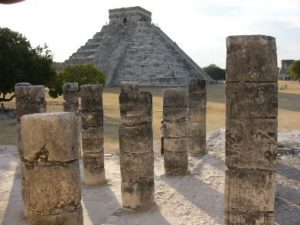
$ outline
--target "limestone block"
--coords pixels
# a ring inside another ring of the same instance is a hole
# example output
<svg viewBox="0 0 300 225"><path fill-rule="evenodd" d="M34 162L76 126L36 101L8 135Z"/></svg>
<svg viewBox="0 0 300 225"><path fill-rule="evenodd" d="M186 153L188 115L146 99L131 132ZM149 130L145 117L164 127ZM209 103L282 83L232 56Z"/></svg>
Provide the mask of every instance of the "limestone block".
<svg viewBox="0 0 300 225"><path fill-rule="evenodd" d="M189 154L194 156L199 155L203 155L207 153L206 144L206 124L204 123L200 123L190 122L188 128L188 152L191 153Z"/></svg>
<svg viewBox="0 0 300 225"><path fill-rule="evenodd" d="M187 111L185 107L178 108L174 108L166 107L164 108L163 109L163 120L166 121L174 121L186 119L187 115Z"/></svg>
<svg viewBox="0 0 300 225"><path fill-rule="evenodd" d="M186 108L187 106L187 93L186 89L180 88L168 88L163 90L163 108Z"/></svg>
<svg viewBox="0 0 300 225"><path fill-rule="evenodd" d="M73 113L66 113L54 113L32 114L23 116L21 122L21 126L22 146L24 159L33 162L67 162L73 160L78 159L81 141L80 138L80 119Z"/></svg>
<svg viewBox="0 0 300 225"><path fill-rule="evenodd" d="M130 81L132 82L126 81L122 81L121 84L121 92L124 93L122 92L138 91L139 87L138 89L138 82L134 82Z"/></svg>
<svg viewBox="0 0 300 225"><path fill-rule="evenodd" d="M121 184L122 199L122 203L124 208L132 209L136 209L138 208L140 209L147 208L151 207L154 203L154 180L152 179L150 180L135 182L122 181Z"/></svg>
<svg viewBox="0 0 300 225"><path fill-rule="evenodd" d="M89 153L84 152L83 160L84 170L84 183L87 185L95 185L102 184L106 182L105 174L104 161L104 152L102 151L103 152Z"/></svg>
<svg viewBox="0 0 300 225"><path fill-rule="evenodd" d="M202 124L206 123L206 109L198 110L188 108L187 115L187 119L188 123L202 123Z"/></svg>
<svg viewBox="0 0 300 225"><path fill-rule="evenodd" d="M103 89L102 85L98 84L93 84L88 85L81 85L80 87L81 107L81 111L85 112L85 111L89 112L93 112L98 111L103 109L103 102L102 97Z"/></svg>
<svg viewBox="0 0 300 225"><path fill-rule="evenodd" d="M76 101L76 100L78 101L79 92L78 83L64 83L62 88L63 90L63 96L64 100L72 101Z"/></svg>
<svg viewBox="0 0 300 225"><path fill-rule="evenodd" d="M83 137L82 140L83 153L94 153L103 151L104 138L103 137L99 137L95 136L96 137Z"/></svg>
<svg viewBox="0 0 300 225"><path fill-rule="evenodd" d="M186 152L187 150L187 138L183 138L181 137L179 138L164 138L164 149L167 151L182 152Z"/></svg>
<svg viewBox="0 0 300 225"><path fill-rule="evenodd" d="M21 116L34 113L39 113L46 112L45 89L46 88L42 85L29 85L25 84L27 85L17 85L15 86L16 108L16 114L17 120L20 120Z"/></svg>
<svg viewBox="0 0 300 225"><path fill-rule="evenodd" d="M103 127L104 122L103 121L103 110L99 110L97 111L81 111L82 127L84 129L92 128Z"/></svg>
<svg viewBox="0 0 300 225"><path fill-rule="evenodd" d="M104 136L103 129L102 125L101 127L90 127L88 128L83 130L82 135L83 138L103 138Z"/></svg>
<svg viewBox="0 0 300 225"><path fill-rule="evenodd" d="M206 109L206 105L207 101L206 99L206 95L204 96L197 96L193 95L188 97L188 108L190 111L194 110L198 110L205 111Z"/></svg>
<svg viewBox="0 0 300 225"><path fill-rule="evenodd" d="M192 95L197 93L197 97L199 95L201 96L206 95L206 80L195 79L191 79L188 84L188 91L189 97L192 93Z"/></svg>
<svg viewBox="0 0 300 225"><path fill-rule="evenodd" d="M119 98L120 106L120 112L122 124L126 124L131 125L135 124L142 123L152 122L152 94L149 92L125 92L120 94Z"/></svg>
<svg viewBox="0 0 300 225"><path fill-rule="evenodd" d="M77 161L72 163L59 165L43 166L24 166L22 170L24 175L24 194L25 196L24 201L26 199L29 212L33 212L36 214L40 214L44 215L51 214L63 214L66 208L70 211L74 211L80 207L81 195L80 181L79 170L79 162Z"/></svg>
<svg viewBox="0 0 300 225"><path fill-rule="evenodd" d="M257 169L276 170L277 139L277 119L260 118L254 119L247 119L231 118L226 120L226 152L225 150L226 158L225 163L228 168L248 168Z"/></svg>
<svg viewBox="0 0 300 225"><path fill-rule="evenodd" d="M83 217L82 208L80 207L73 211L68 211L68 209L64 210L65 211L60 214L48 215L35 214L31 214L28 220L28 221L30 225L82 225L83 223Z"/></svg>
<svg viewBox="0 0 300 225"><path fill-rule="evenodd" d="M183 119L181 120L169 122L170 121L164 121L165 128L164 129L164 137L186 137L187 135L187 123L186 119Z"/></svg>
<svg viewBox="0 0 300 225"><path fill-rule="evenodd" d="M164 153L164 166L166 175L173 176L181 175L185 175L187 173L188 169L188 156L187 151L171 151L165 150Z"/></svg>
<svg viewBox="0 0 300 225"><path fill-rule="evenodd" d="M229 36L226 41L227 47L226 74L226 78L227 82L234 81L277 81L278 79L277 61L276 48L276 43L275 38L269 36L257 35L253 35L249 36L245 35L239 36Z"/></svg>
<svg viewBox="0 0 300 225"><path fill-rule="evenodd" d="M143 124L145 125L133 126L127 126L121 125L119 129L119 136L120 154L131 153L135 153L139 154L141 153L145 154L153 152L153 135L152 128L151 124Z"/></svg>
<svg viewBox="0 0 300 225"><path fill-rule="evenodd" d="M249 83L243 82L236 83L226 83L226 118L270 118L277 117L278 113L277 82L263 82L257 83L253 82Z"/></svg>
<svg viewBox="0 0 300 225"><path fill-rule="evenodd" d="M130 154L126 153L120 155L120 160L121 176L123 181L127 181L134 182L140 181L149 180L154 178L154 156L153 152L149 152L151 153L134 154Z"/></svg>
<svg viewBox="0 0 300 225"><path fill-rule="evenodd" d="M234 211L232 212L225 212L225 225L245 225L243 224L252 225L274 225L275 219L274 213L272 212L244 212Z"/></svg>
<svg viewBox="0 0 300 225"><path fill-rule="evenodd" d="M274 198L276 185L275 179L276 173L275 171L260 170L248 169L240 169L236 170L230 169L225 171L225 185L224 202L225 210L230 212L237 210L243 212L271 212L274 210L274 206L275 198Z"/></svg>

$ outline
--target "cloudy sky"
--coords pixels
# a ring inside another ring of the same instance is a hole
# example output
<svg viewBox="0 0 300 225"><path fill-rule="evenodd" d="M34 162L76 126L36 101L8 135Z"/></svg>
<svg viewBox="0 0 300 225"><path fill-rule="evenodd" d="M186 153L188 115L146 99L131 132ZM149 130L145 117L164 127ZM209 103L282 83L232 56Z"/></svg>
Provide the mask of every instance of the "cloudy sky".
<svg viewBox="0 0 300 225"><path fill-rule="evenodd" d="M152 12L152 22L156 24L174 41L202 67L206 66L212 63L224 67L226 58L226 47L225 43L226 37L230 35L253 34L264 34L276 37L277 43L278 60L285 59L300 59L300 0L184 0L68 0L26 0L18 4L8 5L0 5L0 26L9 28L25 35L34 46L46 43L52 52L55 61L61 62L65 60L98 31L108 22L108 10L114 8L140 6Z"/></svg>

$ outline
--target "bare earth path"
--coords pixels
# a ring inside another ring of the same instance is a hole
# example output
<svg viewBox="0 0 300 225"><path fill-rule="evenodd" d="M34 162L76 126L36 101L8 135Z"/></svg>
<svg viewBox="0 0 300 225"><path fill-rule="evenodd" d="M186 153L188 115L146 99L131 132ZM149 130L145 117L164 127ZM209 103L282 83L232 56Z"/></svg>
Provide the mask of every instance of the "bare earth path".
<svg viewBox="0 0 300 225"><path fill-rule="evenodd" d="M208 141L209 154L202 158L189 158L189 164L190 174L183 177L164 177L163 159L158 153L159 143L155 143L155 197L156 205L150 211L134 213L122 210L121 205L119 160L118 155L110 154L105 156L105 167L109 181L107 185L99 187L82 186L82 204L84 208L84 217L85 225L111 225L115 224L122 225L166 225L170 224L179 225L192 225L197 224L202 225L223 224L223 200L224 178L224 129L220 129L209 136ZM279 149L276 203L276 222L281 225L300 225L300 131L280 130L279 135ZM0 225L24 225L28 223L22 218L22 203L20 185L20 170L18 164L18 156L16 146L0 146Z"/></svg>

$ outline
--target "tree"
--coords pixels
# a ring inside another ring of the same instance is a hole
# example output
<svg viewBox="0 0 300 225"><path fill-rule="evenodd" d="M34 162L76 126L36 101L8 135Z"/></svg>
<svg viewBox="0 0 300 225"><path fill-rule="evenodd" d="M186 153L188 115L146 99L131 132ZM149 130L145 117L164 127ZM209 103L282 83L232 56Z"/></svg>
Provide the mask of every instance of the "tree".
<svg viewBox="0 0 300 225"><path fill-rule="evenodd" d="M74 82L78 83L78 85L91 84L103 84L104 86L106 78L104 74L93 65L91 64L81 64L79 65L73 65L65 67L63 71L59 73L52 85L49 88L49 94L51 97L56 98L60 95L62 95L62 87L63 83Z"/></svg>
<svg viewBox="0 0 300 225"><path fill-rule="evenodd" d="M204 71L208 74L215 80L225 80L226 71L223 69L219 67L214 64L210 64L209 66L203 68Z"/></svg>
<svg viewBox="0 0 300 225"><path fill-rule="evenodd" d="M32 84L39 84L47 86L55 77L56 73L52 65L52 56L46 45L32 48L30 42L21 34L17 32L12 31L7 28L0 28L0 102L13 100L14 94L8 98L6 98L7 94L14 92L14 87L16 83L21 82L28 82Z"/></svg>
<svg viewBox="0 0 300 225"><path fill-rule="evenodd" d="M295 60L289 67L289 72L294 80L299 80L300 78L300 60Z"/></svg>

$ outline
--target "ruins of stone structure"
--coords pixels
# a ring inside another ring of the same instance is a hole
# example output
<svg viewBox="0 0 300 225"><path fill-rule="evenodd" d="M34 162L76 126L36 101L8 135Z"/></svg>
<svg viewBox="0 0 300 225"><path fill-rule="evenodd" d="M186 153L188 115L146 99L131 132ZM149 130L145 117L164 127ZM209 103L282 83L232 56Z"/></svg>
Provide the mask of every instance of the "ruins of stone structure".
<svg viewBox="0 0 300 225"><path fill-rule="evenodd" d="M206 146L206 105L207 101L206 90L206 80L190 80L188 87L188 103L187 110L188 116L187 114L188 128L188 151L191 155L196 156L203 155L207 153Z"/></svg>
<svg viewBox="0 0 300 225"><path fill-rule="evenodd" d="M41 113L46 112L47 108L46 106L45 93L45 87L42 85L32 85L29 83L17 83L15 86L16 108L17 128L18 149L20 158L24 157L23 156L23 152L21 142L22 144L21 125L21 117L25 115L36 113ZM24 208L23 213L26 218L28 214L28 207L26 203L24 194L26 187L25 185L22 185L22 195L24 202ZM24 180L24 174L21 169L22 183Z"/></svg>
<svg viewBox="0 0 300 225"><path fill-rule="evenodd" d="M152 120L152 95L148 92L125 92L120 94L119 100L120 102L120 106L121 124L119 130L120 157L121 179L121 185L122 203L124 208L134 209L147 208L154 204L154 162L153 143Z"/></svg>
<svg viewBox="0 0 300 225"><path fill-rule="evenodd" d="M284 60L281 60L281 67L279 73L279 79L282 80L290 80L291 78L291 76L289 72L289 66L293 64L295 60L289 60L291 59L287 60L288 59Z"/></svg>
<svg viewBox="0 0 300 225"><path fill-rule="evenodd" d="M276 162L277 140L277 112L278 108L277 91L277 60L275 39L273 37L258 35L252 36L231 36L227 38L226 114L226 157L225 162L226 166L224 202L225 200L225 225L238 225L242 224L253 225L259 224L264 225L274 225L274 215Z"/></svg>
<svg viewBox="0 0 300 225"><path fill-rule="evenodd" d="M82 132L82 147L83 153L84 175L84 180L85 184L90 185L94 185L101 184L106 182L105 174L104 159L104 149L103 116L103 104L102 97L103 89L102 85L96 84L90 85L81 85L80 89L81 103Z"/></svg>
<svg viewBox="0 0 300 225"><path fill-rule="evenodd" d="M183 175L187 173L188 167L187 140L187 93L185 89L181 88L169 88L163 90L163 112L164 130L163 134L164 142L164 161L165 173L168 175Z"/></svg>
<svg viewBox="0 0 300 225"><path fill-rule="evenodd" d="M63 99L65 100L63 104L64 111L67 112L78 112L79 108L79 94L78 83L64 83L62 88L63 92Z"/></svg>
<svg viewBox="0 0 300 225"><path fill-rule="evenodd" d="M151 12L139 7L131 7L129 8L122 8L109 10L109 24L102 27L102 30L94 35L92 39L89 39L85 45L80 48L63 63L67 65L91 63L98 67L107 77L106 86L119 86L122 81L137 81L140 86L182 86L187 85L190 79L203 79L208 81L212 80L188 55L157 26L151 23Z"/></svg>
<svg viewBox="0 0 300 225"><path fill-rule="evenodd" d="M136 91L140 90L139 89L138 84L139 83L135 82L122 81L121 84L121 92Z"/></svg>
<svg viewBox="0 0 300 225"><path fill-rule="evenodd" d="M81 187L79 166L80 130L81 129L79 120L75 113L41 113L22 116L21 122L22 146L23 154L21 160L21 165L24 176L23 185L25 206L26 204L28 208L28 221L30 225L51 225L55 224L78 225L83 225L83 220L81 202Z"/></svg>

